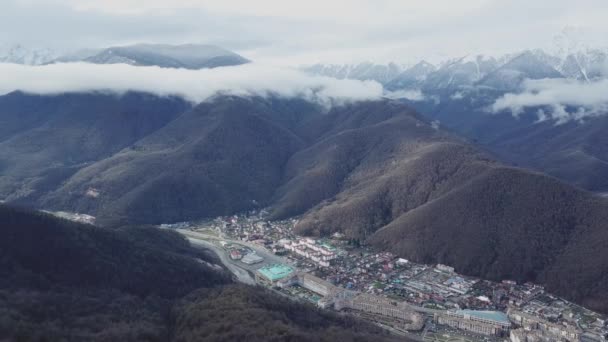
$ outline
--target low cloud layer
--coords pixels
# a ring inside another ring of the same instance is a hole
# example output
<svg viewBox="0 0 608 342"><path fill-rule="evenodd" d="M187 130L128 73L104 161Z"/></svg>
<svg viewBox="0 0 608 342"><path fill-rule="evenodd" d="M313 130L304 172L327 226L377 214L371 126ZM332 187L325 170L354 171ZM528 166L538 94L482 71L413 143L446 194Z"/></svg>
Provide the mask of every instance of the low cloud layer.
<svg viewBox="0 0 608 342"><path fill-rule="evenodd" d="M523 92L516 94L507 94L496 100L491 109L495 113L509 110L516 116L522 113L525 109L536 108L540 121L550 119L555 120L559 123L571 120L580 120L587 117L608 114L608 79L591 82L587 82L565 79L544 79L542 80L527 80L523 86Z"/></svg>
<svg viewBox="0 0 608 342"><path fill-rule="evenodd" d="M352 101L377 99L381 97L383 90L381 85L372 81L339 80L326 77L310 76L294 69L252 64L233 67L199 70L195 71L154 67L140 67L121 64L107 65L100 65L84 63L69 63L41 66L27 66L11 64L0 64L0 95L18 90L38 94L56 94L70 92L108 91L122 93L129 91L147 92L161 96L180 96L192 102L201 102L219 93L248 96L262 96L275 95L285 97L300 97L327 105Z"/></svg>

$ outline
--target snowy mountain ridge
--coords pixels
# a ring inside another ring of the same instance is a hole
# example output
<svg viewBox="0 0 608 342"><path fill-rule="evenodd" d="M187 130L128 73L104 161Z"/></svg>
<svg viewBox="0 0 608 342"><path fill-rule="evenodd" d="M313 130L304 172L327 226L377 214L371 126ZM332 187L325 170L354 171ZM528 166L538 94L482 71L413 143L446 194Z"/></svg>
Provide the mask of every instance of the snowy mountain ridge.
<svg viewBox="0 0 608 342"><path fill-rule="evenodd" d="M231 51L212 45L191 44L181 45L151 44L141 44L126 46L111 47L102 49L85 49L65 54L61 54L49 49L30 49L18 44L12 45L0 46L0 63L10 63L28 65L39 65L55 63L78 62L85 62L99 64L113 64L122 63L140 66L157 66L169 68L201 69L244 64L250 61Z"/></svg>
<svg viewBox="0 0 608 342"><path fill-rule="evenodd" d="M319 64L301 67L304 71L312 74L342 79L375 80L391 90L406 88L448 89L466 86L472 86L486 79L490 74L494 74L495 81L498 82L496 72L509 79L498 85L498 89L511 88L523 78L547 78L564 77L584 81L591 81L608 77L608 50L587 48L562 55L550 54L541 49L527 50L521 52L499 56L475 55L467 55L446 60L435 65L422 61L410 67L405 67L397 63L377 64L366 62L358 64Z"/></svg>
<svg viewBox="0 0 608 342"><path fill-rule="evenodd" d="M0 63L8 63L30 65L40 65L49 63L59 57L59 54L55 51L46 48L38 49L30 49L19 44L12 45L0 45Z"/></svg>

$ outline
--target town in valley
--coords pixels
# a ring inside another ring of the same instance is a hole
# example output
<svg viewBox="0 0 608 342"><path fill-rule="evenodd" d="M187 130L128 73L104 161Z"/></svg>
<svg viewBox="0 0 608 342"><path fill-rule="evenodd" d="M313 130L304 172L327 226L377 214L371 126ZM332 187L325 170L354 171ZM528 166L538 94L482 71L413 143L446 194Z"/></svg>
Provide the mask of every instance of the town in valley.
<svg viewBox="0 0 608 342"><path fill-rule="evenodd" d="M261 285L295 300L306 302L321 308L351 314L383 327L392 333L420 341L511 341L515 342L558 341L606 341L608 334L606 317L549 293L541 285L529 283L521 284L511 280L495 282L458 274L448 265L429 265L419 264L384 251L380 251L337 233L330 237L318 239L298 236L292 230L298 219L279 221L267 221L267 212L263 210L204 221L163 224L161 228L176 230L184 235L194 244L200 244L215 251L224 263L242 282Z"/></svg>

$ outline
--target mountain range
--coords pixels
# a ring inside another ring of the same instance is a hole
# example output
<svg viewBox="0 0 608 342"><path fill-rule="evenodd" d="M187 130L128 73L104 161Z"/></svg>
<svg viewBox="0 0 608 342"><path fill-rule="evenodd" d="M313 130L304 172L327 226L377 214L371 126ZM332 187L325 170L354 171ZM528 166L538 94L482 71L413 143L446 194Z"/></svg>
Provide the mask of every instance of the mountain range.
<svg viewBox="0 0 608 342"><path fill-rule="evenodd" d="M10 203L46 209L79 212L96 216L99 225L158 224L226 215L267 206L273 218L301 217L297 229L301 234L324 235L338 231L419 262L453 264L458 272L490 278L541 282L555 293L598 310L608 311L607 261L603 247L608 241L606 227L608 200L548 176L503 164L487 151L429 121L401 101L383 100L346 104L329 108L300 99L221 96L194 106L175 98L157 98L147 94L130 93L120 96L104 94L69 94L58 96L41 96L13 93L0 98L0 116L5 121L0 136L1 195ZM151 115L155 120L141 119Z"/></svg>
<svg viewBox="0 0 608 342"><path fill-rule="evenodd" d="M20 45L8 46L0 49L0 63L9 63L31 65L42 65L55 63L84 62L98 64L126 64L138 66L156 66L168 68L199 69L238 65L248 63L247 59L233 52L217 46L196 44L177 45L157 44L137 44L97 49L85 49L65 54L61 54L48 49L28 49Z"/></svg>
<svg viewBox="0 0 608 342"><path fill-rule="evenodd" d="M608 51L595 48L589 48L584 50L572 51L566 54L554 54L546 52L540 49L530 50L498 56L476 55L468 55L450 59L434 64L423 60L408 67L403 64L392 62L385 64L379 64L368 62L357 64L318 64L301 67L308 73L342 79L372 80L380 83L390 90L409 88L416 88L436 90L474 85L490 73L495 72L509 64L518 63L516 67L518 72L522 72L522 76L563 77L580 80L590 81L606 77L603 71L608 59ZM503 72L503 76L512 76L507 74Z"/></svg>
<svg viewBox="0 0 608 342"><path fill-rule="evenodd" d="M29 65L40 65L49 63L58 58L59 54L50 49L30 49L18 44L13 45L0 45L0 63L9 63Z"/></svg>
<svg viewBox="0 0 608 342"><path fill-rule="evenodd" d="M423 61L404 71L396 73L385 82L386 76L379 78L369 77L385 84L385 88L394 91L419 91L421 95L414 99L402 99L427 118L485 148L506 163L528 167L550 174L573 184L598 193L608 192L608 145L601 132L606 125L605 109L594 110L593 115L586 115L576 119L554 120L543 113L556 110L551 105L523 108L518 115L508 112L493 113L490 109L494 103L505 95L522 93L528 80L556 80L562 82L577 82L582 85L601 82L607 78L608 52L598 49L588 49L557 56L539 50L532 50L496 58L484 56L469 56L449 61L436 66ZM577 114L578 107L566 108L562 110ZM307 71L332 69L318 67ZM323 75L332 76L329 72Z"/></svg>

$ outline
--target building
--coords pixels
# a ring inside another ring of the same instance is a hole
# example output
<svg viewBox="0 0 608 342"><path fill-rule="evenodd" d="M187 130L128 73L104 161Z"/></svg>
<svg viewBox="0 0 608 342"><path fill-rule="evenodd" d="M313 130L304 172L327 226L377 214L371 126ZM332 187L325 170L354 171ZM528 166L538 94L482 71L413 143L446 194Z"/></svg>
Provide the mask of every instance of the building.
<svg viewBox="0 0 608 342"><path fill-rule="evenodd" d="M424 319L422 315L416 312L405 302L399 302L383 297L369 294L353 292L344 292L339 294L336 299L336 309L343 309L355 311L360 315L367 317L372 320L404 330L421 330L424 325Z"/></svg>
<svg viewBox="0 0 608 342"><path fill-rule="evenodd" d="M323 308L333 307L335 296L340 292L344 290L320 278L308 273L298 272L292 276L281 279L277 282L277 286L285 288L297 285L324 297L316 303L317 305Z"/></svg>
<svg viewBox="0 0 608 342"><path fill-rule="evenodd" d="M563 324L552 323L539 317L511 308L508 311L509 318L515 323L522 328L516 333L511 335L511 340L520 342L533 341L579 341L581 337L581 331L576 327Z"/></svg>
<svg viewBox="0 0 608 342"><path fill-rule="evenodd" d="M276 285L280 280L291 276L294 272L293 268L287 265L281 264L274 264L263 267L256 271L255 278L257 282L265 285L272 286Z"/></svg>
<svg viewBox="0 0 608 342"><path fill-rule="evenodd" d="M578 340L569 340L562 337L556 336L552 334L538 330L528 330L521 328L511 330L510 335L510 341L513 342L557 342L580 341Z"/></svg>
<svg viewBox="0 0 608 342"><path fill-rule="evenodd" d="M264 258L254 253L250 253L242 257L241 262L250 265L262 262L264 259Z"/></svg>
<svg viewBox="0 0 608 342"><path fill-rule="evenodd" d="M242 259L242 255L240 251L235 249L230 251L230 258L233 260L238 260Z"/></svg>
<svg viewBox="0 0 608 342"><path fill-rule="evenodd" d="M336 310L349 310L356 311L357 314L367 316L375 321L381 322L403 330L419 330L423 328L424 322L424 317L413 310L404 302L397 302L383 297L346 290L336 286L327 281L308 273L299 272L290 276L284 276L274 282L277 286L284 288L297 285L323 296L323 298L317 302L317 305L323 308L328 308L334 306Z"/></svg>
<svg viewBox="0 0 608 342"><path fill-rule="evenodd" d="M498 311L456 310L458 311L449 311L442 313L437 313L434 315L434 319L437 324L446 325L454 328L485 335L502 336L506 336L511 326L511 323L507 315Z"/></svg>
<svg viewBox="0 0 608 342"><path fill-rule="evenodd" d="M436 267L436 269L449 273L454 273L454 268L443 264L438 264Z"/></svg>
<svg viewBox="0 0 608 342"><path fill-rule="evenodd" d="M321 266L325 267L329 267L331 261L337 258L336 250L334 247L324 243L319 243L315 240L310 238L306 238L289 242L283 244L285 249L312 261Z"/></svg>

